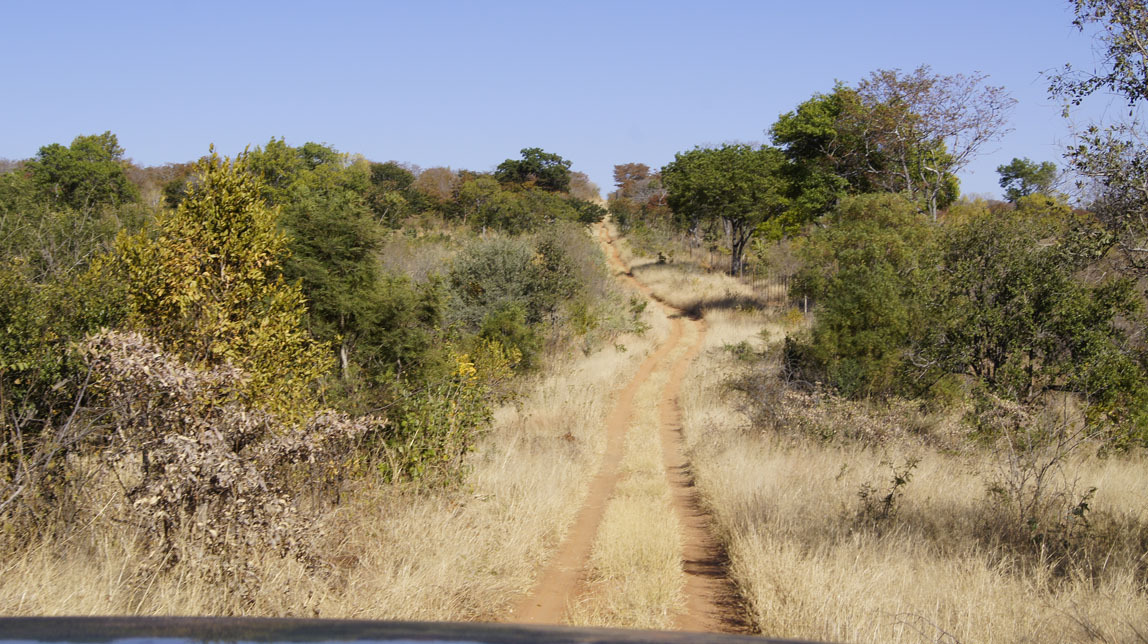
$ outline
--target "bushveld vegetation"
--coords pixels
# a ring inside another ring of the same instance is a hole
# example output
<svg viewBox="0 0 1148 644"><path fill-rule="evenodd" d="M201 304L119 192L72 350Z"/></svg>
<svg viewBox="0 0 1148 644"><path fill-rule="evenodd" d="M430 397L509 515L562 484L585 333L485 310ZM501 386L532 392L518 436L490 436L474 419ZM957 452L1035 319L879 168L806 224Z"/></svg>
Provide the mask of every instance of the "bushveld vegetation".
<svg viewBox="0 0 1148 644"><path fill-rule="evenodd" d="M1104 412L1096 417L1082 396L1062 390L1042 393L1039 402L1008 399L998 390L972 391L971 376L959 379L964 388L916 395L907 392L850 396L830 382L805 382L794 375L789 351L797 343L811 343L821 304L807 317L795 308L762 308L759 293L745 283L684 261L659 262L656 255L631 258L632 273L674 306L705 316L708 345L683 386L684 428L694 474L730 556L730 573L739 585L756 629L769 635L832 641L1130 641L1139 637L1146 619L1144 555L1148 550L1143 449L1115 424L1099 432Z"/></svg>
<svg viewBox="0 0 1148 644"><path fill-rule="evenodd" d="M1099 124L1081 134L1066 162L1083 189L1074 201L1053 163L1019 159L998 168L1005 201L962 198L956 173L1006 130L1011 98L980 75L939 75L925 68L877 71L853 85L839 83L783 114L768 130L773 145L730 144L684 151L660 169L633 162L615 166L616 189L603 209L594 186L559 155L528 147L489 173L373 162L313 142L294 147L279 138L240 155L147 169L131 165L111 132L46 146L32 159L3 164L0 179L0 597L1 613L203 613L502 620L568 526L605 447L601 431L610 395L666 333L667 319L618 287L586 227L611 213L632 275L670 305L706 322L705 347L680 396L689 461L754 627L771 636L854 641L1143 641L1148 633L1148 382L1144 132L1140 123ZM576 622L668 627L681 607L682 570L663 466L654 460L654 383L643 392L621 466L625 474L595 540L585 597L568 614ZM1110 90L1137 109L1146 99L1143 2L1077 0L1077 26L1097 28L1107 67L1084 77L1069 68L1052 78L1051 92L1073 104Z"/></svg>
<svg viewBox="0 0 1148 644"><path fill-rule="evenodd" d="M296 148L279 139L229 160L212 153L193 164L139 169L126 161L113 133L48 146L0 176L0 318L4 331L0 344L0 546L8 573L45 554L90 573L90 584L110 584L103 599L85 609L106 612L295 612L313 609L342 582L327 526L346 506L377 507L376 495L356 491L385 485L400 497L409 489L450 490L467 475L466 463L501 404L526 394L540 364L609 347L624 332L645 328L607 274L599 249L583 228L606 213L587 198L596 191L559 156L531 148L492 175L374 163L311 142ZM66 603L52 603L48 586L34 587L4 612L66 612ZM279 575L316 601L268 598L266 582ZM541 547L546 515L531 517L526 549ZM534 484L534 494L570 483L561 477L553 484ZM211 586L221 592L209 601L200 594Z"/></svg>
<svg viewBox="0 0 1148 644"><path fill-rule="evenodd" d="M736 146L688 151L657 173L640 164L619 165L609 206L638 256L648 257L633 271L663 299L706 315L708 348L684 389L685 429L697 480L730 553L730 567L759 631L768 635L838 641L1143 641L1148 623L1148 509L1145 505L1146 320L1143 281L1143 130L1138 122L1092 127L1067 159L1088 197L1071 205L1053 165L1020 158L998 168L1007 201L961 198L953 172L1004 127L1008 97L978 77L941 77L924 68L907 75L882 70L854 86L841 84L782 115L769 131L777 148ZM1134 109L1143 104L1143 3L1076 2L1079 27L1099 24L1108 72L1078 76L1070 69L1053 79L1053 92L1076 103L1101 90L1120 92ZM727 255L729 273L740 274L739 247L788 286L788 303L765 314L757 305L771 293L697 268ZM772 170L781 188L739 180L743 158L766 153L785 159ZM749 242L737 239L748 213L757 219ZM713 171L694 160L709 156Z"/></svg>

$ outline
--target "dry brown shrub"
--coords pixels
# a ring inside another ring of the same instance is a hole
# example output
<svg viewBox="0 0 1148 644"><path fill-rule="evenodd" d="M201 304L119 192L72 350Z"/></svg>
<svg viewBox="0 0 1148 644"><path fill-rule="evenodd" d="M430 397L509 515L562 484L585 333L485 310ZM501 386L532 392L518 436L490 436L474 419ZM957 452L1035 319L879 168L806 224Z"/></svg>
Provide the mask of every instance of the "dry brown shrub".
<svg viewBox="0 0 1148 644"><path fill-rule="evenodd" d="M6 551L21 543L28 534L45 532L71 524L80 509L75 501L76 492L89 482L92 472L90 467L80 467L81 463L69 462L68 456L89 441L99 432L99 419L83 412L81 404L87 392L91 377L88 373L70 398L61 395L56 401L67 406L68 413L59 415L45 414L35 406L19 400L14 404L5 404L4 391L0 386L0 409L4 412L0 420L0 551Z"/></svg>
<svg viewBox="0 0 1148 644"><path fill-rule="evenodd" d="M382 430L386 423L374 417L355 419L332 412L320 412L302 426L287 426L243 397L235 386L245 374L226 365L206 371L190 367L138 334L104 332L88 339L81 348L93 374L98 399L112 420L99 455L123 492L117 518L138 527L150 538L150 555L161 569L179 563L208 578L231 582L243 595L252 592L259 582L254 561L262 552L292 554L308 562L311 518L322 505L320 493L337 494L341 476L353 467L358 445L369 432ZM295 501L305 489L312 492L311 508L304 509Z"/></svg>

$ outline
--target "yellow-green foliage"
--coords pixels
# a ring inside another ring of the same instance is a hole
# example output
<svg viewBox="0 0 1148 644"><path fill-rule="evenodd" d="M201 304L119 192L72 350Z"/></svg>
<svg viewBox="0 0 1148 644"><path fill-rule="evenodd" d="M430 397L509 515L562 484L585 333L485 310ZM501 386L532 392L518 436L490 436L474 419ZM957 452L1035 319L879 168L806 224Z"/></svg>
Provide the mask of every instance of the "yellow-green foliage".
<svg viewBox="0 0 1148 644"><path fill-rule="evenodd" d="M299 286L286 283L280 274L280 264L286 253L286 237L276 229L278 214L263 201L261 181L248 170L246 155L223 161L214 152L197 164L197 177L176 211L162 214L156 220L154 234L120 235L112 261L127 286L131 324L196 365L228 364L239 367L249 378L239 386L271 413L298 419L314 408L309 386L331 368L330 349L313 339L304 326L305 302Z"/></svg>

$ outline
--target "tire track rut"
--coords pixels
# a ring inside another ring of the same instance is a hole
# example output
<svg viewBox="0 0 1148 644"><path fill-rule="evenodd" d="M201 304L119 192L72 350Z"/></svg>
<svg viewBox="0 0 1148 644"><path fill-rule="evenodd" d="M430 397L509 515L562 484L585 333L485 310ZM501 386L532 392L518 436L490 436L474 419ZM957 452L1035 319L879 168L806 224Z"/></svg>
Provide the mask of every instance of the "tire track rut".
<svg viewBox="0 0 1148 644"><path fill-rule="evenodd" d="M662 459L671 492L671 502L681 527L682 563L685 579L683 591L686 601L685 612L677 616L674 626L680 630L749 633L737 591L727 575L724 549L712 533L710 517L694 488L681 432L679 397L686 371L704 345L706 328L704 320L687 318L683 312L656 297L648 287L632 276L602 224L597 232L612 267L618 272L618 277L661 307L671 321L670 334L657 350L643 360L635 377L623 388L606 420L607 446L601 466L591 482L589 492L559 548L541 574L533 590L519 602L510 621L522 623L555 624L563 622L568 606L585 592L592 546L608 502L620 478L619 466L625 449L625 436L635 414L634 397L656 371L667 370L670 375L658 398L658 414ZM667 357L681 346L688 333L693 338L683 353L670 363Z"/></svg>

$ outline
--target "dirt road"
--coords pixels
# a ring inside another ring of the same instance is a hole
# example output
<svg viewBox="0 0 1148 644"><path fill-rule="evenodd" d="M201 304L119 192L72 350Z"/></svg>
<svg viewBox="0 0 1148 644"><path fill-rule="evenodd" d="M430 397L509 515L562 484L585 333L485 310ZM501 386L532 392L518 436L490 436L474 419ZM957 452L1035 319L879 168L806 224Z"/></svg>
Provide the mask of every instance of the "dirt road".
<svg viewBox="0 0 1148 644"><path fill-rule="evenodd" d="M602 224L596 230L610 263L620 279L657 304L670 320L670 333L658 349L644 359L633 379L621 390L606 420L607 445L601 466L591 483L589 493L559 548L541 574L535 588L518 604L510 622L557 624L565 622L569 607L588 591L586 582L592 547L606 507L621 476L619 470L627 433L635 414L635 393L655 375L667 374L657 396L660 448L672 499L671 504L681 530L685 610L675 616L674 625L680 630L718 632L747 632L736 591L725 572L725 553L710 531L710 521L694 489L687 460L683 452L678 397L686 371L705 341L705 321L687 318L682 311L657 300L647 287L632 276Z"/></svg>

